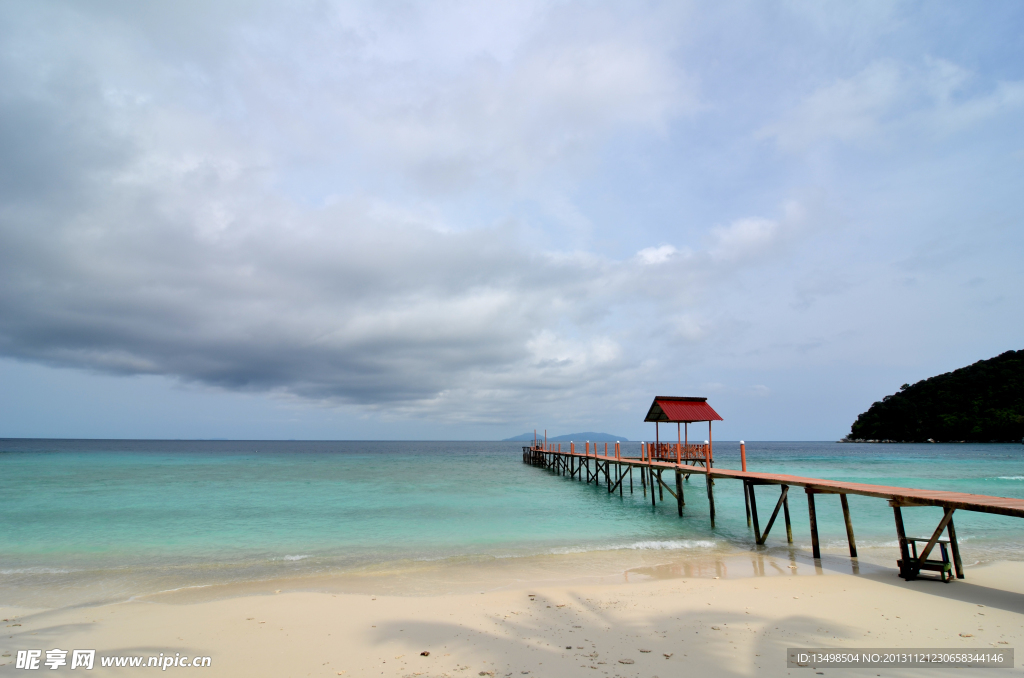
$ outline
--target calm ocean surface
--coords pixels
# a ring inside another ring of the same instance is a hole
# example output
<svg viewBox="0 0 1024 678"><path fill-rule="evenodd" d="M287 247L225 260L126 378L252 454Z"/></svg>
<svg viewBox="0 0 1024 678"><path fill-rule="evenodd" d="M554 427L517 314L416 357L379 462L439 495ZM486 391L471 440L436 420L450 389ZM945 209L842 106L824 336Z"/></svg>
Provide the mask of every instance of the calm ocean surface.
<svg viewBox="0 0 1024 678"><path fill-rule="evenodd" d="M521 443L469 442L317 442L0 440L0 604L76 604L118 599L175 588L345 574L371 575L404 567L443 567L447 564L640 550L675 558L695 555L748 553L756 548L745 520L740 483L721 481L716 484L717 527L710 529L703 479L695 475L687 484L685 518L678 519L674 502L651 508L635 476L635 494L622 497L521 463ZM1024 445L895 445L753 442L747 444L749 470L1024 498ZM965 564L998 560L1024 560L1024 520L958 511L955 518ZM861 558L887 563L897 557L891 510L884 501L852 496L850 501ZM817 498L820 532L826 553L845 553L845 534L838 497ZM807 508L802 491L791 497L796 550L810 551ZM937 508L904 509L909 533L929 534L942 513ZM716 466L739 468L738 443L715 442ZM759 489L759 505L766 523L778 490ZM768 552L787 550L781 524L768 540ZM626 454L637 454L638 443L624 444Z"/></svg>

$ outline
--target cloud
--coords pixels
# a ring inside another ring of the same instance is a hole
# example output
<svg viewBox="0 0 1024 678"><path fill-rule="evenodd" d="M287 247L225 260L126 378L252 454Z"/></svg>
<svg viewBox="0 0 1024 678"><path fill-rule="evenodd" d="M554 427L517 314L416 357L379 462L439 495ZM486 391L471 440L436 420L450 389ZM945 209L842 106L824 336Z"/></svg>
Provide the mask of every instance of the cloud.
<svg viewBox="0 0 1024 678"><path fill-rule="evenodd" d="M662 245L658 247L650 247L640 250L636 255L639 260L646 265L655 265L664 263L677 254L678 250L673 245Z"/></svg>
<svg viewBox="0 0 1024 678"><path fill-rule="evenodd" d="M902 134L913 134L923 130L936 135L948 135L1024 105L1024 81L996 82L988 92L978 92L973 86L973 74L950 61L930 58L922 66L914 67L892 60L877 60L850 78L838 79L817 89L805 97L780 119L761 128L757 137L773 139L781 149L799 153L817 144L827 142L858 144Z"/></svg>
<svg viewBox="0 0 1024 678"><path fill-rule="evenodd" d="M694 105L692 84L668 55L671 37L599 8L523 5L485 12L471 3L413 5L394 12L375 3L280 8L242 3L213 11L171 13L114 3L94 9L56 2L30 9L5 7L7 48L0 48L0 147L0 354L17 359L118 374L160 374L223 388L274 392L288 397L470 417L491 407L480 402L522 398L523 389L583 388L631 368L615 331L601 322L629 299L634 276L626 263L584 253L536 251L509 220L452 219L430 198L494 185L510 195L599 150L609 137L623 131L657 132ZM543 199L577 221L584 219L564 194L546 189ZM103 43L73 37L101 34Z"/></svg>
<svg viewBox="0 0 1024 678"><path fill-rule="evenodd" d="M804 149L821 140L834 140L844 142L854 142L874 136L888 115L905 94L902 71L897 64L890 62L875 62L851 78L842 79L818 89L805 98L783 119L762 129L759 136L773 138L783 149L795 151Z"/></svg>
<svg viewBox="0 0 1024 678"><path fill-rule="evenodd" d="M759 217L750 217L738 219L726 226L714 226L710 232L712 240L710 255L715 261L726 262L735 262L747 259L764 257L794 236L806 221L804 208L799 202L790 201L784 207L784 217L778 220Z"/></svg>
<svg viewBox="0 0 1024 678"><path fill-rule="evenodd" d="M880 289L922 241L972 256L961 268L986 271L987 287L1018 290L1013 266L989 264L1016 251L1015 150L1020 144L1012 116L1024 103L1024 87L1012 72L977 65L1014 56L954 27L931 43L919 38L914 7L884 5L866 12L802 2L759 13L728 5L713 12L685 3L590 3L537 0L496 6L469 2L153 3L44 1L0 6L0 358L117 375L164 375L176 381L367 413L444 421L507 421L525 412L571 417L625 411L641 390L704 383L771 384L773 393L811 391L739 370L809 365L799 351L826 326L860 332L864 317L923 322L980 307L942 293L940 314L923 315L935 277L922 270L915 288ZM813 355L841 366L855 355L867 366L876 334ZM879 355L896 356L890 332ZM999 322L1015 322L1008 300ZM885 151L864 162L865 147ZM928 335L952 342L944 327ZM935 54L912 63L905 54ZM823 148L837 160L821 164Z"/></svg>

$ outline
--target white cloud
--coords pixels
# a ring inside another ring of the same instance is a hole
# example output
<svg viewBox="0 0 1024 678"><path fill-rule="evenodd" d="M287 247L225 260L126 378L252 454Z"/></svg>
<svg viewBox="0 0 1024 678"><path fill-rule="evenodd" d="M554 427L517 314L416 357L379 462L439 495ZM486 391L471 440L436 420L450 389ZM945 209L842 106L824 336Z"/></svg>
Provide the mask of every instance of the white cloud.
<svg viewBox="0 0 1024 678"><path fill-rule="evenodd" d="M944 135L977 125L986 120L1024 105L1024 81L998 82L986 93L966 92L974 77L969 71L947 60L930 59L918 68L890 60L875 61L853 76L839 79L810 93L780 119L761 128L758 133L758 138L772 138L784 151L801 152L821 142L864 143L901 134L917 134L922 130Z"/></svg>
<svg viewBox="0 0 1024 678"><path fill-rule="evenodd" d="M805 221L805 211L800 203L790 202L785 205L783 218L779 220L756 217L739 218L726 226L715 226L710 231L712 242L710 253L713 260L725 262L734 262L750 258L763 257L796 234Z"/></svg>
<svg viewBox="0 0 1024 678"><path fill-rule="evenodd" d="M644 265L655 265L664 263L671 259L678 251L673 245L662 245L657 247L651 247L645 248L637 252L637 256Z"/></svg>
<svg viewBox="0 0 1024 678"><path fill-rule="evenodd" d="M759 132L760 136L773 138L784 149L794 151L802 150L821 140L858 141L874 136L886 117L905 94L902 69L893 62L876 62L851 78L842 79L818 89L804 99L783 119L765 127Z"/></svg>

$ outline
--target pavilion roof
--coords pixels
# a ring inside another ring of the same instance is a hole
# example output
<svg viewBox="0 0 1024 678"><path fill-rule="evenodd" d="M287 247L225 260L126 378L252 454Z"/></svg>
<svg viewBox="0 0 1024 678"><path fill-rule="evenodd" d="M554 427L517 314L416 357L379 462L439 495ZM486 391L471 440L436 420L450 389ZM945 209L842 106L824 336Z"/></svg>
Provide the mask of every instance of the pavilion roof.
<svg viewBox="0 0 1024 678"><path fill-rule="evenodd" d="M656 396L645 418L644 422L670 422L689 423L701 421L721 421L722 417L707 403L707 397L682 397Z"/></svg>

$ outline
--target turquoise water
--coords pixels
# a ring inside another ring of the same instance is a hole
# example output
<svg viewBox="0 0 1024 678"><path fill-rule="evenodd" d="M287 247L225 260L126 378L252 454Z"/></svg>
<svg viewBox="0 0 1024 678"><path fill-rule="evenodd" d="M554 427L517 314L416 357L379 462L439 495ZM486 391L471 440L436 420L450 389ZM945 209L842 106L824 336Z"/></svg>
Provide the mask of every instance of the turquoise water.
<svg viewBox="0 0 1024 678"><path fill-rule="evenodd" d="M0 604L23 604L43 590L65 604L123 597L176 587L371 571L398 563L442 563L467 559L516 559L555 554L639 550L663 552L667 555L747 552L755 548L744 516L741 484L722 480L716 484L717 527L710 528L703 479L695 475L687 484L685 518L678 519L674 501L651 508L635 476L634 495L619 496L521 463L521 443L467 442L313 442L0 440ZM836 479L1024 498L1024 448L1020 445L895 445L753 442L747 444L748 469ZM955 517L965 563L1024 558L1024 519L958 512ZM892 512L884 501L854 496L849 498L861 556L887 562L896 556ZM819 496L816 503L824 551L840 554L847 548L838 497ZM796 549L810 550L806 500L798 491L791 499ZM938 508L904 509L909 533L929 534L942 513ZM716 442L716 466L738 468L738 443ZM763 487L757 496L765 523L779 491ZM768 549L786 549L781 524L769 538ZM624 444L624 452L632 455L639 444Z"/></svg>

